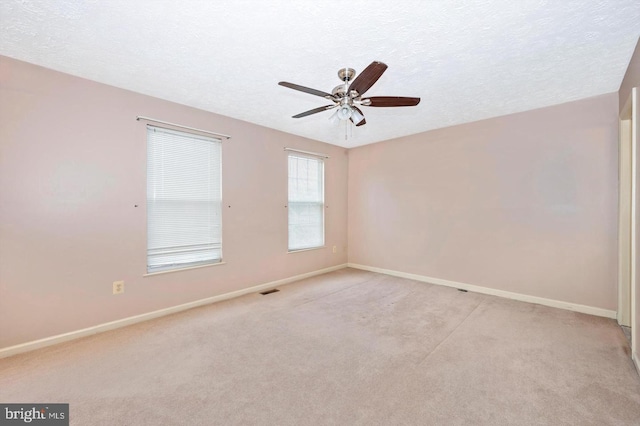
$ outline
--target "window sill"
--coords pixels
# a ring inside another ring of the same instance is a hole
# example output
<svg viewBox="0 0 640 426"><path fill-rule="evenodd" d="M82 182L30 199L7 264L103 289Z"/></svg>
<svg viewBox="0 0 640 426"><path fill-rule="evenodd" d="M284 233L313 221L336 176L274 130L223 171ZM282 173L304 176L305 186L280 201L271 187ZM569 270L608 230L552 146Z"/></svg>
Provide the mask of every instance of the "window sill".
<svg viewBox="0 0 640 426"><path fill-rule="evenodd" d="M204 268L222 265L226 265L226 262L217 262L219 263L215 263L209 264L183 268L173 269L161 271L149 273L144 274L143 277L147 277L177 272Z"/></svg>
<svg viewBox="0 0 640 426"><path fill-rule="evenodd" d="M289 250L288 253L289 254L297 253L302 252L316 250L323 249L327 247L324 245L322 246L315 247L302 249Z"/></svg>

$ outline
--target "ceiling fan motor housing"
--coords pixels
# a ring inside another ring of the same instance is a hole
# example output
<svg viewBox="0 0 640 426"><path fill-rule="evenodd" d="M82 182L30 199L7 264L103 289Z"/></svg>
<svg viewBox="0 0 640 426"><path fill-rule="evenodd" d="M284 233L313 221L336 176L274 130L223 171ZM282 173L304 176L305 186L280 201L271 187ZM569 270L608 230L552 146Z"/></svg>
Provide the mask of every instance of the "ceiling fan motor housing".
<svg viewBox="0 0 640 426"><path fill-rule="evenodd" d="M337 86L332 90L332 94L337 97L340 98L344 97L346 92L345 86L346 85L342 84Z"/></svg>

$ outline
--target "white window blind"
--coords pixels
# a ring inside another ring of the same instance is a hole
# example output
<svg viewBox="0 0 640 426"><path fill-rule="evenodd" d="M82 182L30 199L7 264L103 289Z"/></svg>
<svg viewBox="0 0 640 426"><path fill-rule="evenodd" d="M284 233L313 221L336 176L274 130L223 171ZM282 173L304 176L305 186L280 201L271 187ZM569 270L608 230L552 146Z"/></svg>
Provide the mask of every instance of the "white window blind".
<svg viewBox="0 0 640 426"><path fill-rule="evenodd" d="M147 267L148 273L220 262L222 258L221 205L221 140L188 133L175 131L148 125L147 136Z"/></svg>
<svg viewBox="0 0 640 426"><path fill-rule="evenodd" d="M288 248L292 251L324 246L324 161L320 158L296 154L288 154L288 233L289 237Z"/></svg>

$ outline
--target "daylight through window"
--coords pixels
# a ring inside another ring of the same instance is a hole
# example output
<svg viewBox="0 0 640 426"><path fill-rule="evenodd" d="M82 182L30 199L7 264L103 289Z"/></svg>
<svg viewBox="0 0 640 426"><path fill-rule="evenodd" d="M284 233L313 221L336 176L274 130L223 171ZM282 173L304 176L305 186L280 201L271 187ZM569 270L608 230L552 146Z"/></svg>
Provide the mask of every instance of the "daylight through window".
<svg viewBox="0 0 640 426"><path fill-rule="evenodd" d="M320 247L324 246L324 159L298 154L289 154L288 159L288 231L289 241L288 245L289 251L293 251Z"/></svg>

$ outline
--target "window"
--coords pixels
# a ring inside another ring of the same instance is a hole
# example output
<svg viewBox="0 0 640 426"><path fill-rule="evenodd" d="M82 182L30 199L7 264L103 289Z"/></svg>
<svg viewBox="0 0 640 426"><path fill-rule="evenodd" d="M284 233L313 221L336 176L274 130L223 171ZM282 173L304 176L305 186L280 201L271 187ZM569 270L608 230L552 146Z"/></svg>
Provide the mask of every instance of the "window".
<svg viewBox="0 0 640 426"><path fill-rule="evenodd" d="M222 261L221 206L221 141L213 138L156 127L147 125L147 273L216 263Z"/></svg>
<svg viewBox="0 0 640 426"><path fill-rule="evenodd" d="M298 154L289 154L288 159L288 230L289 240L288 245L289 251L301 250L320 247L324 245L324 163L322 159Z"/></svg>

